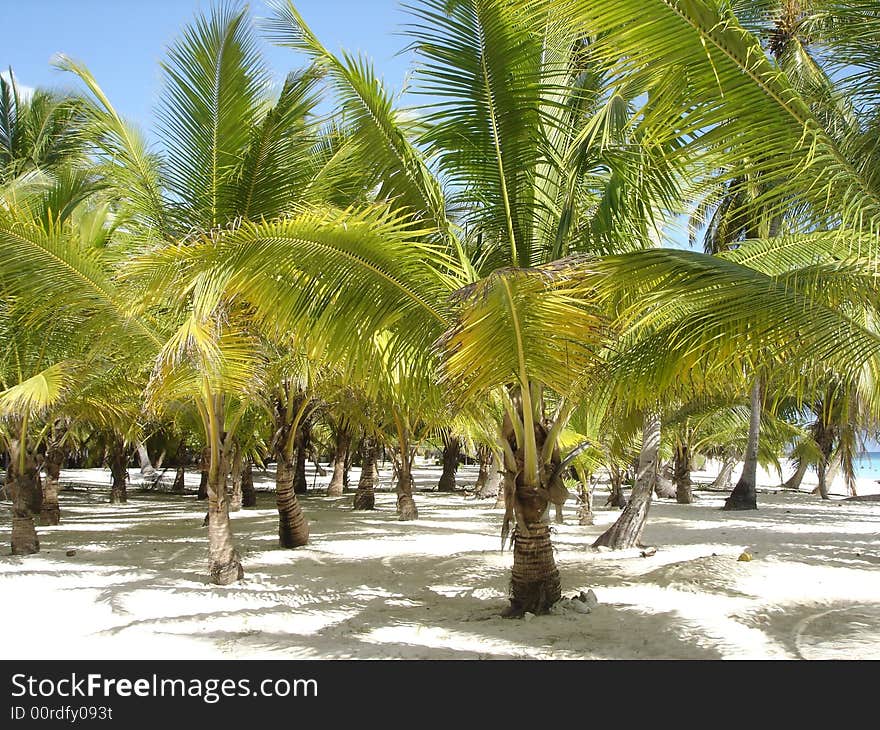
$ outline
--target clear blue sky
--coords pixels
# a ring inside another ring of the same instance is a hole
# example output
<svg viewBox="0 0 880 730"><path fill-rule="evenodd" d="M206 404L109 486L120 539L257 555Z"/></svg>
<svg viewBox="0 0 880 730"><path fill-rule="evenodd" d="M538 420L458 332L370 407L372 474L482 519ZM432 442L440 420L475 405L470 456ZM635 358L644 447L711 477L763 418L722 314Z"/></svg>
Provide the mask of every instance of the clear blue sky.
<svg viewBox="0 0 880 730"><path fill-rule="evenodd" d="M4 22L3 42L0 46L0 72L12 67L20 84L31 87L76 88L79 80L52 67L51 58L60 52L86 64L121 115L136 123L155 141L153 112L162 86L159 63L165 56L165 49L198 11L208 12L214 3L209 0L0 0L0 17ZM412 61L411 54L400 54L408 40L399 34L410 18L398 0L294 0L297 8L325 45L332 50L346 49L366 53L388 85L400 90ZM264 41L264 55L280 81L289 70L302 66L303 59L289 49L277 48ZM269 15L267 0L253 0L249 4L253 18ZM668 230L672 245L687 247L687 237L683 231Z"/></svg>
<svg viewBox="0 0 880 730"><path fill-rule="evenodd" d="M76 87L76 79L51 67L51 57L60 51L87 65L120 113L148 131L153 125L153 111L161 86L159 63L166 47L198 10L209 11L214 3L204 0L0 0L0 16L4 23L3 41L0 45L0 69L11 67L22 85L68 88ZM366 52L390 87L401 88L411 57L396 55L408 42L398 33L409 18L397 0L294 0L297 8L325 44L332 50L344 48ZM280 80L288 70L298 67L303 61L292 50L273 47L265 42L266 57ZM260 17L269 14L265 0L254 0L249 3L253 16Z"/></svg>

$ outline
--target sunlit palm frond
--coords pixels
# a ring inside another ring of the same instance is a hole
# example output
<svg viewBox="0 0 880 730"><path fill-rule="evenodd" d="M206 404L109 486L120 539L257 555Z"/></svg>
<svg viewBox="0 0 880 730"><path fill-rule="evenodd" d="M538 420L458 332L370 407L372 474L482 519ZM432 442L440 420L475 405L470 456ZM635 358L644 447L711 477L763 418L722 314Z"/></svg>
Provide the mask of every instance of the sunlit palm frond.
<svg viewBox="0 0 880 730"><path fill-rule="evenodd" d="M573 0L573 7L585 23L600 33L597 47L622 76L643 78L648 85L663 80L665 97L651 111L646 123L653 129L656 141L672 137L690 140L674 154L713 159L729 171L744 170L752 177L762 176L775 184L765 187L758 200L771 215L781 214L793 201L806 206L799 222L802 230L831 221L875 234L880 226L880 198L858 167L832 138L783 71L772 63L755 37L740 26L728 3L714 0L656 0L607 3L602 0ZM677 79L680 94L668 87L669 78Z"/></svg>
<svg viewBox="0 0 880 730"><path fill-rule="evenodd" d="M460 307L455 324L437 344L443 359L442 378L454 387L463 400L479 396L497 387L518 383L525 388L532 381L540 382L561 394L568 393L584 374L597 366L599 344L606 331L600 312L580 299L570 273L560 266L530 269L501 269L456 294Z"/></svg>
<svg viewBox="0 0 880 730"><path fill-rule="evenodd" d="M40 415L55 404L63 397L73 381L74 374L71 363L60 362L52 365L3 391L0 395L0 415L7 416L12 415L21 417L25 415L34 416Z"/></svg>
<svg viewBox="0 0 880 730"><path fill-rule="evenodd" d="M352 137L357 140L356 147L349 148L349 154L357 158L359 168L375 175L380 189L380 199L393 201L411 214L424 218L441 231L446 229L446 216L443 196L439 185L408 135L406 116L395 106L394 99L365 58L344 52L338 56L328 51L307 25L290 0L272 5L273 15L263 23L267 35L273 43L306 53L326 74L338 99L341 124L352 130Z"/></svg>

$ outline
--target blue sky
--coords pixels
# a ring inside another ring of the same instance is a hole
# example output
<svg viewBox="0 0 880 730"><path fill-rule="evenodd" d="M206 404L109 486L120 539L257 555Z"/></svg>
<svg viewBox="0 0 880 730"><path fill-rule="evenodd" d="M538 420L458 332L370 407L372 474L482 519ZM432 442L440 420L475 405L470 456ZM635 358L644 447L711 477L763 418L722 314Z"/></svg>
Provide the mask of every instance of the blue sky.
<svg viewBox="0 0 880 730"><path fill-rule="evenodd" d="M165 56L165 49L198 11L208 12L214 3L209 0L0 0L0 14L7 30L0 46L0 72L12 66L20 85L75 89L79 80L52 67L51 58L61 52L86 64L121 115L136 123L155 141L153 113L162 87L159 63ZM411 54L400 54L408 40L399 34L410 18L399 0L294 0L297 8L325 45L334 50L364 51L389 86L401 89L412 59ZM263 43L266 58L280 82L288 70L302 66L303 59L292 51ZM687 248L686 234L676 224L666 231L672 245ZM249 4L253 18L269 15L268 0L252 0Z"/></svg>
<svg viewBox="0 0 880 730"><path fill-rule="evenodd" d="M120 113L139 124L147 131L153 126L153 111L161 86L159 62L165 55L165 48L198 10L209 11L213 3L197 0L0 0L0 16L4 21L5 31L0 50L0 70L12 66L19 82L25 86L76 87L75 79L51 67L51 56L62 52L87 65ZM401 88L411 57L396 55L406 44L406 39L397 35L409 18L397 0L294 0L298 9L325 44L334 51L343 48L363 51L372 59L380 73L391 86ZM300 65L301 61L294 52L264 44L266 57L279 79L289 70ZM268 15L267 2L255 0L249 3L253 17Z"/></svg>

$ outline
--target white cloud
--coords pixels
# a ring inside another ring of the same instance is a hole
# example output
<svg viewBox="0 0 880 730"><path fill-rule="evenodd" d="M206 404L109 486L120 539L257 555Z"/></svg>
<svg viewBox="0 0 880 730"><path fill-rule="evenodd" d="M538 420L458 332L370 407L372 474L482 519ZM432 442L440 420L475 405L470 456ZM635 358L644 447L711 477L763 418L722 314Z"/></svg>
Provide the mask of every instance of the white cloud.
<svg viewBox="0 0 880 730"><path fill-rule="evenodd" d="M26 99L32 95L34 91L34 87L27 86L21 83L17 76L16 76L15 80L19 93L22 98ZM1 77L8 82L10 79L10 74L8 69L0 72L0 77Z"/></svg>

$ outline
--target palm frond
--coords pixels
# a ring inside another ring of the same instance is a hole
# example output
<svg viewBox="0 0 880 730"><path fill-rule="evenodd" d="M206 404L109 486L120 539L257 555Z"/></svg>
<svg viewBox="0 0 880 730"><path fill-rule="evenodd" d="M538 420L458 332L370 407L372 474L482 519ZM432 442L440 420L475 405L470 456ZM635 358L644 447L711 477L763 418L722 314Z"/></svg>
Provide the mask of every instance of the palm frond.
<svg viewBox="0 0 880 730"><path fill-rule="evenodd" d="M368 59L343 52L339 57L328 51L309 27L291 1L272 4L273 14L264 24L267 35L273 43L303 52L326 74L338 99L340 123L350 129L357 142L357 149L349 148L349 154L357 157L359 169L371 171L379 186L378 199L392 201L411 215L424 218L441 231L447 228L444 199L439 185L410 139L406 117L394 104L394 99L378 77Z"/></svg>
<svg viewBox="0 0 880 730"><path fill-rule="evenodd" d="M600 34L596 47L623 78L642 78L648 86L664 80L664 95L645 119L657 141L673 138L689 140L673 154L711 161L725 174L737 170L774 182L765 188L758 200L773 217L797 202L805 206L800 222L801 230L832 222L874 234L880 227L880 198L865 176L826 131L810 107L783 72L768 58L757 39L739 24L728 3L717 0L631 0L609 3L598 0L574 0L573 6L585 25ZM669 79L676 79L679 92L669 86ZM760 138L751 132L760 128Z"/></svg>
<svg viewBox="0 0 880 730"><path fill-rule="evenodd" d="M161 64L165 77L165 85L158 113L164 144L167 150L166 178L169 190L185 207L187 226L207 230L217 225L225 225L231 218L239 191L236 178L245 150L252 149L251 131L266 108L270 76L260 56L246 11L222 3L207 16L200 14L183 30L178 40L168 49L167 60Z"/></svg>

